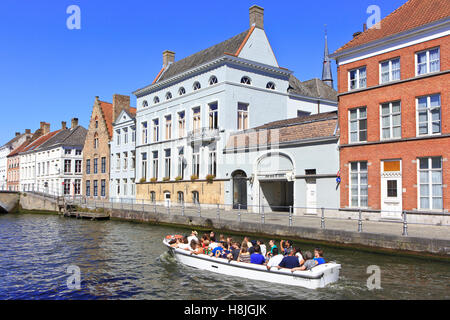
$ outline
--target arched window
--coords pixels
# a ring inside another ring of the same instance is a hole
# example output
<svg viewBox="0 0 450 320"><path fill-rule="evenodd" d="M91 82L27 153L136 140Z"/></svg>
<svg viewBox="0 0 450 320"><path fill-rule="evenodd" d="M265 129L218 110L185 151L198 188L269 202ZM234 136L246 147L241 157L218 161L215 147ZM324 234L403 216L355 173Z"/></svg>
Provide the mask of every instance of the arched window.
<svg viewBox="0 0 450 320"><path fill-rule="evenodd" d="M153 100L155 104L159 103L160 101L158 96L155 96Z"/></svg>
<svg viewBox="0 0 450 320"><path fill-rule="evenodd" d="M172 96L171 92L167 92L166 95L166 100L170 100L172 97Z"/></svg>
<svg viewBox="0 0 450 320"><path fill-rule="evenodd" d="M177 194L177 199L178 203L184 203L184 193L182 191L178 191Z"/></svg>
<svg viewBox="0 0 450 320"><path fill-rule="evenodd" d="M199 204L199 195L198 191L193 191L192 194L193 203L195 204Z"/></svg>
<svg viewBox="0 0 450 320"><path fill-rule="evenodd" d="M201 87L200 83L197 81L195 83L194 81L193 88L194 91L200 89Z"/></svg>
<svg viewBox="0 0 450 320"><path fill-rule="evenodd" d="M186 92L185 88L184 87L180 87L178 91L178 92L180 96L185 94Z"/></svg>
<svg viewBox="0 0 450 320"><path fill-rule="evenodd" d="M97 149L99 145L98 133L95 133L94 138L94 149Z"/></svg>
<svg viewBox="0 0 450 320"><path fill-rule="evenodd" d="M148 103L147 100L144 100L142 104L143 107L148 107Z"/></svg>
<svg viewBox="0 0 450 320"><path fill-rule="evenodd" d="M268 82L266 86L267 89L270 89L275 90L275 84L272 82Z"/></svg>
<svg viewBox="0 0 450 320"><path fill-rule="evenodd" d="M241 83L243 84L247 84L250 85L251 83L251 79L247 76L243 76L241 79Z"/></svg>
<svg viewBox="0 0 450 320"><path fill-rule="evenodd" d="M209 85L213 85L218 83L218 81L217 77L213 75L213 76L210 77L209 81Z"/></svg>

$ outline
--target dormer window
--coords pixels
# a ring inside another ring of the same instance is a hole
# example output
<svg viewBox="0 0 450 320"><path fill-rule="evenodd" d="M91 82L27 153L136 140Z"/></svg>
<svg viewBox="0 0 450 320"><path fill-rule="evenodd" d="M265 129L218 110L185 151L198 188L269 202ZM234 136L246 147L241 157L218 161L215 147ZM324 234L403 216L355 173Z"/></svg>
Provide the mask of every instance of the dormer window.
<svg viewBox="0 0 450 320"><path fill-rule="evenodd" d="M186 92L185 88L184 87L180 87L178 91L178 92L180 96L185 94Z"/></svg>
<svg viewBox="0 0 450 320"><path fill-rule="evenodd" d="M266 84L266 88L268 89L275 90L275 84L273 82L269 82Z"/></svg>
<svg viewBox="0 0 450 320"><path fill-rule="evenodd" d="M217 77L213 75L213 76L210 77L209 81L209 85L213 85L218 83L218 81Z"/></svg>
<svg viewBox="0 0 450 320"><path fill-rule="evenodd" d="M148 107L148 103L147 100L144 100L142 104L143 107Z"/></svg>
<svg viewBox="0 0 450 320"><path fill-rule="evenodd" d="M249 77L245 76L242 77L240 82L243 84L247 84L250 85L251 83L251 81Z"/></svg>
<svg viewBox="0 0 450 320"><path fill-rule="evenodd" d="M155 96L153 100L154 102L154 104L156 104L160 102L159 97L157 96Z"/></svg>
<svg viewBox="0 0 450 320"><path fill-rule="evenodd" d="M167 92L166 95L166 100L170 100L172 97L172 96L171 92Z"/></svg>
<svg viewBox="0 0 450 320"><path fill-rule="evenodd" d="M193 89L194 91L200 89L201 87L200 83L197 81L196 81L193 86Z"/></svg>

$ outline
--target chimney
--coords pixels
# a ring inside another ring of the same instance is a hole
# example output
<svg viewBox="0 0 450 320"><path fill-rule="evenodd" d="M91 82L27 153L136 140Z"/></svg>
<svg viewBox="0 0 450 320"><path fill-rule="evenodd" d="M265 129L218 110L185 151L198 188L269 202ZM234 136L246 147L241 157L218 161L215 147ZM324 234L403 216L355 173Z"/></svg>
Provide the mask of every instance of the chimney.
<svg viewBox="0 0 450 320"><path fill-rule="evenodd" d="M46 122L42 123L41 122L41 127L43 131L42 134L43 135L45 135L49 133L50 131L50 123L44 123Z"/></svg>
<svg viewBox="0 0 450 320"><path fill-rule="evenodd" d="M166 49L163 53L163 67L165 67L169 65L169 64L174 62L175 60L175 52L167 50Z"/></svg>
<svg viewBox="0 0 450 320"><path fill-rule="evenodd" d="M113 96L113 107L112 122L115 122L121 111L124 110L129 111L130 107L130 96L115 94Z"/></svg>
<svg viewBox="0 0 450 320"><path fill-rule="evenodd" d="M364 33L367 29L367 25L365 22L363 25L363 31Z"/></svg>
<svg viewBox="0 0 450 320"><path fill-rule="evenodd" d="M72 118L71 123L71 129L73 129L78 126L78 118ZM65 125L65 122L64 123Z"/></svg>
<svg viewBox="0 0 450 320"><path fill-rule="evenodd" d="M62 130L65 130L67 128L66 123L67 122L63 121L61 123Z"/></svg>
<svg viewBox="0 0 450 320"><path fill-rule="evenodd" d="M15 136L18 137L16 136L20 136L20 132L15 132Z"/></svg>
<svg viewBox="0 0 450 320"><path fill-rule="evenodd" d="M264 10L263 8L256 5L253 5L249 10L250 23L250 27L252 27L254 24L256 28L264 29Z"/></svg>
<svg viewBox="0 0 450 320"><path fill-rule="evenodd" d="M27 134L31 134L31 129L26 129L25 132Z"/></svg>

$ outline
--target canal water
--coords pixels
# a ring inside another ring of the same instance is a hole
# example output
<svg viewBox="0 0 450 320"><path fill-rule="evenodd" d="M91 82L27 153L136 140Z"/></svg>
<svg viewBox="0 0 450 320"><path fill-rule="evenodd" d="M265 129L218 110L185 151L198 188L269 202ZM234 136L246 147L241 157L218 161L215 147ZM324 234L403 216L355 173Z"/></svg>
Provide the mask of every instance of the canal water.
<svg viewBox="0 0 450 320"><path fill-rule="evenodd" d="M162 244L163 237L168 234L189 232L189 230L135 223L114 221L88 221L41 214L0 214L0 299L228 299L427 299L450 299L450 264L446 262L357 251L324 247L326 260L335 260L342 265L340 281L323 289L313 290L224 276L192 268L178 264ZM378 265L381 271L381 289L370 291L367 287L367 268L371 265ZM81 273L81 290L70 290L67 285L68 274L67 270L70 265L79 266ZM312 250L315 244L297 243L304 250Z"/></svg>

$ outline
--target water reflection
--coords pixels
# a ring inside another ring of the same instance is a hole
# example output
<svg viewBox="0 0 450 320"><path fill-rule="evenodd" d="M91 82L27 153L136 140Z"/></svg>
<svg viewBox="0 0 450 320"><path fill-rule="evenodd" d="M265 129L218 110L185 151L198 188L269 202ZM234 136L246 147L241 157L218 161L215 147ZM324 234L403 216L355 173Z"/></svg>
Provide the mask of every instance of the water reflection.
<svg viewBox="0 0 450 320"><path fill-rule="evenodd" d="M325 257L329 260L335 260L343 265L340 281L326 288L314 290L253 281L202 271L178 264L162 244L163 237L170 233L189 232L178 229L143 224L109 221L89 221L64 218L48 215L6 215L0 216L0 299L7 299L287 299L449 299L450 268L448 263L370 253L345 249L325 248ZM370 265L378 265L381 269L381 290L369 291L366 286L368 275L365 268ZM81 268L81 290L69 290L65 284L69 275L65 272L70 264ZM298 244L304 250L313 250L313 244Z"/></svg>

